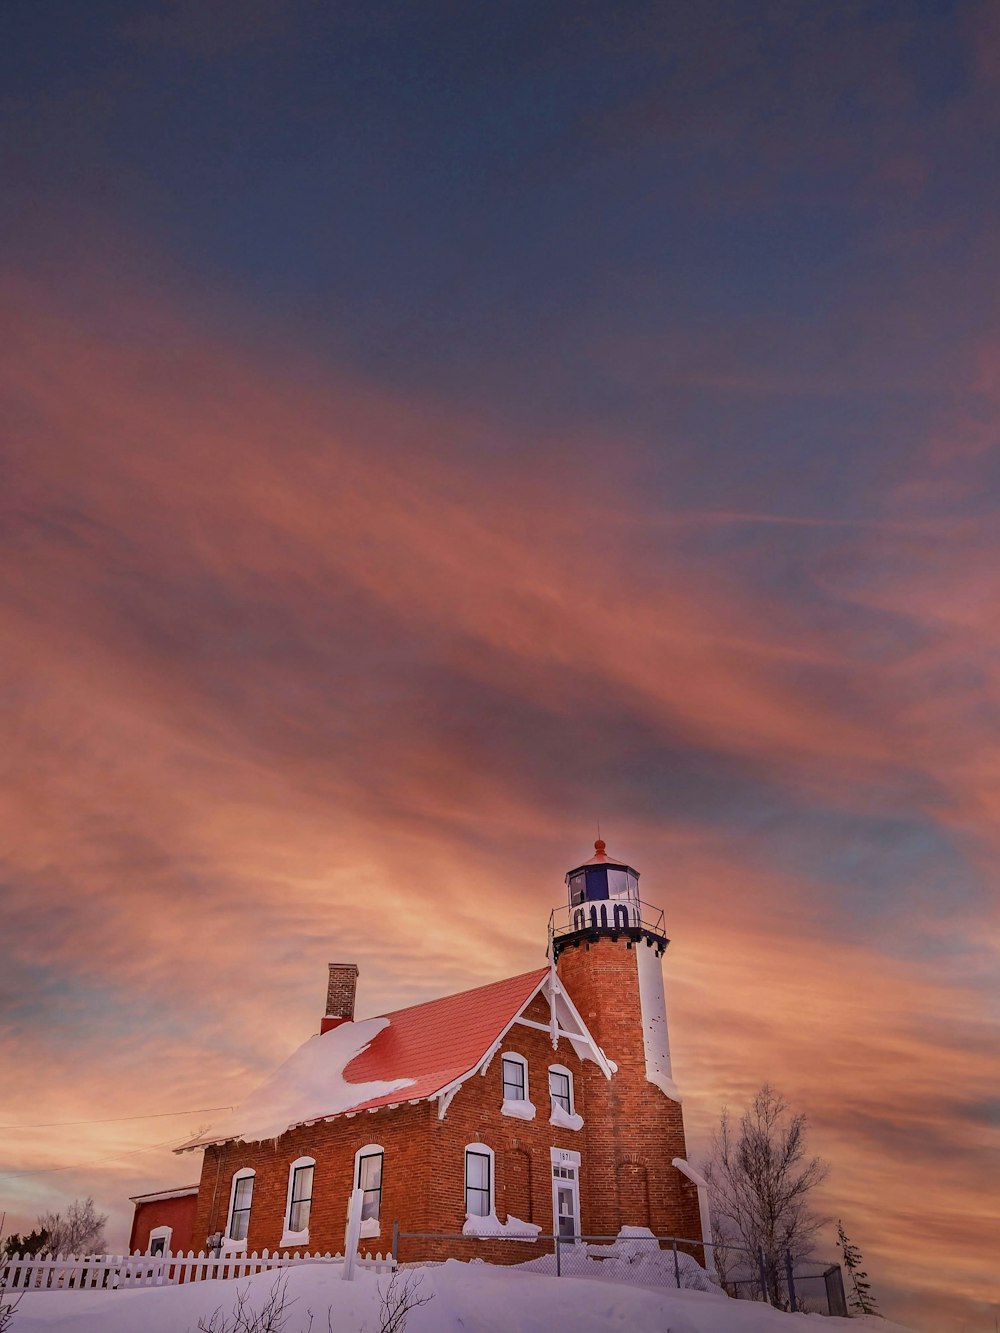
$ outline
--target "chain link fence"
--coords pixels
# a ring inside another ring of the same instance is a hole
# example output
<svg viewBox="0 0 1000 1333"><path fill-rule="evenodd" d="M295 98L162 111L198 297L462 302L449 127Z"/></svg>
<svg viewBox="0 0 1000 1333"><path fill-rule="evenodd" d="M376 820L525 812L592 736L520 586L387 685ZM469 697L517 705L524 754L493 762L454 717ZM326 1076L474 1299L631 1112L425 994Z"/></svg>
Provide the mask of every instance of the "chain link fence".
<svg viewBox="0 0 1000 1333"><path fill-rule="evenodd" d="M620 1234L563 1236L530 1232L492 1237L450 1233L404 1232L396 1222L393 1229L392 1253L403 1266L439 1262L452 1258L467 1262L489 1262L563 1278L579 1277L637 1285L727 1293L733 1299L763 1301L787 1311L847 1316L847 1308L840 1264L785 1255L773 1256L730 1245L715 1250L694 1239L655 1235L645 1228L624 1228Z"/></svg>

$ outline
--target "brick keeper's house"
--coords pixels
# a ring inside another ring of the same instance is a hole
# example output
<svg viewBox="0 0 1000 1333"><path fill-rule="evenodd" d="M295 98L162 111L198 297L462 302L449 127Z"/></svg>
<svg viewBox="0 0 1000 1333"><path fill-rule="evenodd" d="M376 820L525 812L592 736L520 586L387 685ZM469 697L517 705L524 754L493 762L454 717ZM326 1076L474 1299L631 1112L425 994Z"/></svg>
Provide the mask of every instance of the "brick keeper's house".
<svg viewBox="0 0 1000 1333"><path fill-rule="evenodd" d="M492 1261L520 1261L535 1252L524 1233L615 1236L624 1225L710 1242L704 1182L686 1160L682 1109L671 1071L661 960L667 945L662 912L640 901L637 870L609 855L600 839L590 860L567 873L568 902L551 913L547 965L507 979L381 1016L355 1020L356 965L330 964L326 1012L319 1029L225 1123L176 1151L203 1154L199 1186L137 1197L133 1242L154 1249L200 1248L216 1233L227 1251L293 1249L321 1252L343 1249L350 1192L363 1190L362 1236L365 1249L389 1249L395 1220L403 1232L465 1233L482 1241L403 1241L403 1259L482 1255Z"/></svg>

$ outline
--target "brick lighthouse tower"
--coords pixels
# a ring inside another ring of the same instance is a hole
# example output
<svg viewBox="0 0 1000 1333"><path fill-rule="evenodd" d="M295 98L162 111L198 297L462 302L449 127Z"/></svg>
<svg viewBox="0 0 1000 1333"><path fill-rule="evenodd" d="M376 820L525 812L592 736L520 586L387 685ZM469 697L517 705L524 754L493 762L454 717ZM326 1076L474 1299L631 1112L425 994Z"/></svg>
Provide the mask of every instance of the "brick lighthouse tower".
<svg viewBox="0 0 1000 1333"><path fill-rule="evenodd" d="M587 1191L595 1217L618 1217L620 1226L648 1226L657 1234L710 1240L704 1180L687 1164L682 1109L672 1074L661 960L668 944L662 911L640 900L638 870L608 855L605 843L598 838L592 858L566 873L568 903L552 912L550 920L550 956L558 974L604 1054L618 1067L612 1080L595 1079L588 1091L591 1107L599 1112L587 1116L593 1160L608 1164ZM589 1229L584 1204L583 1228Z"/></svg>

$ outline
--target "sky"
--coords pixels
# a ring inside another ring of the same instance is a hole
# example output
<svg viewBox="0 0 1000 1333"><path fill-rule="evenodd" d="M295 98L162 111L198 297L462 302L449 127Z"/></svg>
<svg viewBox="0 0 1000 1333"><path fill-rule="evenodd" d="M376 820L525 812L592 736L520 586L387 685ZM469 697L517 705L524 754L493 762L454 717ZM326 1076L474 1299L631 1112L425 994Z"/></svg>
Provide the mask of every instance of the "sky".
<svg viewBox="0 0 1000 1333"><path fill-rule="evenodd" d="M739 1112L767 1079L808 1119L811 1147L832 1166L818 1203L862 1249L883 1312L930 1333L994 1333L1000 1163L1000 834L1000 11L994 3L679 0L675 3L321 3L310 0L11 0L0 13L0 698L0 1053L0 1207L9 1230L90 1193L125 1244L132 1194L193 1181L198 1163L169 1151L241 1099L318 1026L329 960L359 963L359 1018L527 970L544 960L548 915L597 833L642 873L643 897L666 910L671 1040L693 1161L701 1160L723 1104Z"/></svg>

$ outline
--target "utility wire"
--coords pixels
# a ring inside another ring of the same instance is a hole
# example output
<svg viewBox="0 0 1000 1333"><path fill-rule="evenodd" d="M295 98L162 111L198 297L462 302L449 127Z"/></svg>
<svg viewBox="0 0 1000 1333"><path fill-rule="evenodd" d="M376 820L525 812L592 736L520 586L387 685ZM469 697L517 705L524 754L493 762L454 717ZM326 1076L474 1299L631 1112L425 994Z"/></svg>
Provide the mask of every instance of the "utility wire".
<svg viewBox="0 0 1000 1333"><path fill-rule="evenodd" d="M210 1108L196 1108L174 1112L154 1113L132 1116L52 1122L43 1122L36 1124L22 1124L0 1125L0 1130L6 1131L112 1123L117 1123L158 1118L165 1118L184 1115L233 1110L233 1106L219 1106Z"/></svg>
<svg viewBox="0 0 1000 1333"><path fill-rule="evenodd" d="M17 1177L77 1170L82 1170L109 1162L170 1146L179 1145L189 1137L185 1135L179 1138L175 1138L141 1148L120 1153L107 1157L93 1160L88 1162L55 1167L21 1170L12 1172L0 1173L0 1179L7 1179Z"/></svg>

